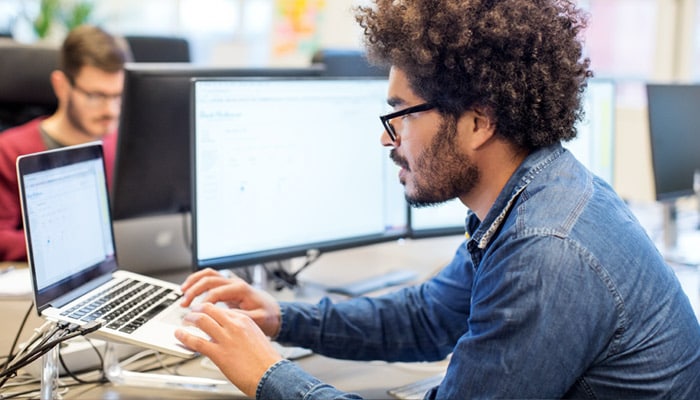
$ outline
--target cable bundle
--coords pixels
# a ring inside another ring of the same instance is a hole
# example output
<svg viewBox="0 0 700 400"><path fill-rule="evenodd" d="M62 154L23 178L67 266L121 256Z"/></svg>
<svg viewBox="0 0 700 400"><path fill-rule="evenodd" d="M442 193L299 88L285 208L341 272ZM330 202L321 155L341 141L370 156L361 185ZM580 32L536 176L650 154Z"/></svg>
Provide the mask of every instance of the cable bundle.
<svg viewBox="0 0 700 400"><path fill-rule="evenodd" d="M47 322L34 332L35 333L25 346L20 349L17 354L10 354L2 367L0 374L0 388L12 377L16 376L18 370L30 364L61 343L77 336L86 335L95 331L101 327L101 322L95 321L81 326L76 324L60 323L53 323Z"/></svg>

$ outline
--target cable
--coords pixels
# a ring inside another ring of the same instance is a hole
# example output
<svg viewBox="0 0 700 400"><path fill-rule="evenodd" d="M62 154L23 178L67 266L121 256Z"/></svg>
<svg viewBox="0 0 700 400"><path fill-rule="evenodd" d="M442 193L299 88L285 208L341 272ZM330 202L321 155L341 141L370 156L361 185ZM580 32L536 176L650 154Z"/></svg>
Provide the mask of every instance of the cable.
<svg viewBox="0 0 700 400"><path fill-rule="evenodd" d="M16 361L13 359L0 374L0 388L11 377L16 376L18 370L35 361L49 351L55 346L62 342L77 336L86 335L100 328L102 323L97 321L93 321L81 326L74 324L64 324L60 323L55 325L48 335L47 335L23 357Z"/></svg>
<svg viewBox="0 0 700 400"><path fill-rule="evenodd" d="M275 289L278 291L285 287L292 288L296 287L298 284L297 276L319 258L321 254L318 249L309 249L306 254L306 259L304 264L294 272L290 272L285 269L279 261L277 262L278 266L275 270L271 271L263 264L263 266L267 272L272 274L276 281Z"/></svg>
<svg viewBox="0 0 700 400"><path fill-rule="evenodd" d="M94 350L96 354L99 359L100 370L100 377L93 381L87 381L78 377L66 364L61 352L58 353L59 361L65 372L69 376L77 382L84 384L97 384L109 382L104 373L104 360L101 353L94 344L89 338L84 338L90 345Z"/></svg>
<svg viewBox="0 0 700 400"><path fill-rule="evenodd" d="M53 336L58 330L57 325L47 320L42 326L34 330L34 334L32 336L23 347L21 347L19 351L11 357L8 357L0 374L5 374L13 363L25 352L29 352L33 348L38 346L49 337ZM7 379L7 377L0 382L0 387L3 386ZM46 332L49 328L51 329L47 335Z"/></svg>
<svg viewBox="0 0 700 400"><path fill-rule="evenodd" d="M31 301L30 304L23 318L16 336L15 337L13 342L8 353L7 358L5 362L2 366L2 369L4 369L8 366L11 361L15 356L13 353L21 335L24 329L25 325L32 310L34 305Z"/></svg>
<svg viewBox="0 0 700 400"><path fill-rule="evenodd" d="M148 372L163 369L171 371L178 375L177 368L191 360L177 358L176 362L167 362L160 358L161 354L152 350L145 350L118 364L123 367L138 360L147 356L155 356L155 363L151 362L152 366L149 367L145 365L140 368L140 372ZM86 325L82 327L72 325L57 329L59 330L54 329L50 334L42 338L43 348L51 346L54 342L59 343L81 334L86 334L98 328L100 325ZM60 383L60 387L67 391L71 388L86 385L103 384L109 382L104 373L103 367L98 378L93 381L87 380L69 372L68 368L62 360L59 351L59 360L69 376L76 383ZM7 385L0 395L0 400L13 399L30 395L34 397L38 396L39 388L28 389L20 392L10 392L6 389L13 387L18 388L27 387L26 385L41 383L34 379L33 382L23 382L19 384ZM86 338L95 349L99 356L102 364L105 364L101 355L92 342ZM85 373L87 374L93 374L98 371L93 370ZM35 348L32 353L42 350Z"/></svg>

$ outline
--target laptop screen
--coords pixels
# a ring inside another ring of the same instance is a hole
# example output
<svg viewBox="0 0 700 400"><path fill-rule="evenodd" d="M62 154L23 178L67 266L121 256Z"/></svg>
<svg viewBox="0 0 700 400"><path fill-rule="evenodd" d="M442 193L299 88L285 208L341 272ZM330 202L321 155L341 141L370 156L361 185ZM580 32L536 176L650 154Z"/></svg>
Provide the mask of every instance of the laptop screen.
<svg viewBox="0 0 700 400"><path fill-rule="evenodd" d="M37 299L37 307L48 303L115 269L116 263L110 218L108 196L101 145L92 145L61 149L18 158L18 171L21 188L28 252Z"/></svg>

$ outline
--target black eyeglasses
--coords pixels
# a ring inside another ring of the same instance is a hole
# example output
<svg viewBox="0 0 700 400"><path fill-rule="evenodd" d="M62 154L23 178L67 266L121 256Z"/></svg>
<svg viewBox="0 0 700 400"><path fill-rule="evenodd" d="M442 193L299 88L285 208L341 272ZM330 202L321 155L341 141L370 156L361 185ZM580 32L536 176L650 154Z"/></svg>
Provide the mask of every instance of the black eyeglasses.
<svg viewBox="0 0 700 400"><path fill-rule="evenodd" d="M398 136L395 129L391 123L392 119L414 113L430 110L435 108L435 105L428 103L421 104L406 108L405 109L388 114L379 117L392 142L395 142Z"/></svg>

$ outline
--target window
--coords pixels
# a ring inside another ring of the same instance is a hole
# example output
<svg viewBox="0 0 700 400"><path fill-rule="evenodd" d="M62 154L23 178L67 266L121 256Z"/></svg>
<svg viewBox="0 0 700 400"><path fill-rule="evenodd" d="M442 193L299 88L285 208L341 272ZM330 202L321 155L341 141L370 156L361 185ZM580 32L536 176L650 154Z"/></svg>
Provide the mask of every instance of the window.
<svg viewBox="0 0 700 400"><path fill-rule="evenodd" d="M580 5L589 12L589 24L585 37L585 53L591 60L591 66L596 77L615 79L617 85L617 102L641 107L645 102L644 82L655 77L656 60L658 0L583 0Z"/></svg>

